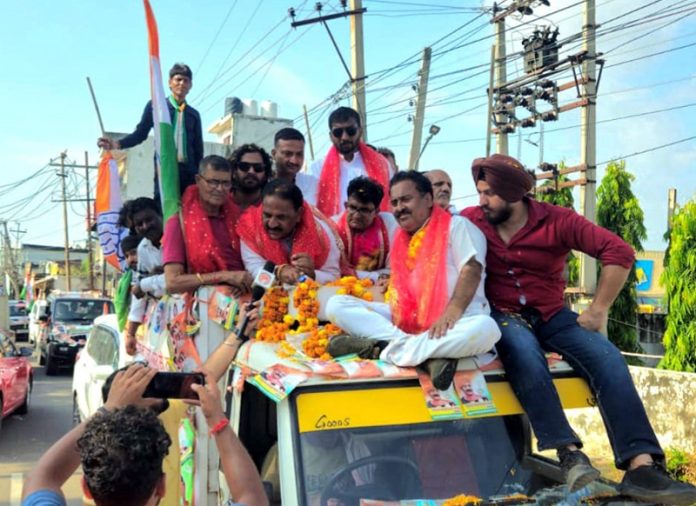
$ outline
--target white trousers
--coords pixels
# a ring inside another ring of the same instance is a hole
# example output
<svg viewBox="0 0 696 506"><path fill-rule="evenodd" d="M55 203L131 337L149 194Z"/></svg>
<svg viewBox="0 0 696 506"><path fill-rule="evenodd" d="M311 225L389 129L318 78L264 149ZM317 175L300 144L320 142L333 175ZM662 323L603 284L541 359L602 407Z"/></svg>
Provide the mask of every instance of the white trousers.
<svg viewBox="0 0 696 506"><path fill-rule="evenodd" d="M351 335L358 337L389 341L388 346L382 351L380 358L398 366L407 367L416 366L431 358L458 358L471 357L490 351L501 336L497 323L489 315L463 315L445 335L438 339L429 338L428 331L418 334L407 334L393 324L389 303L370 302L347 295L337 295L330 298L327 303L326 314L330 321Z"/></svg>

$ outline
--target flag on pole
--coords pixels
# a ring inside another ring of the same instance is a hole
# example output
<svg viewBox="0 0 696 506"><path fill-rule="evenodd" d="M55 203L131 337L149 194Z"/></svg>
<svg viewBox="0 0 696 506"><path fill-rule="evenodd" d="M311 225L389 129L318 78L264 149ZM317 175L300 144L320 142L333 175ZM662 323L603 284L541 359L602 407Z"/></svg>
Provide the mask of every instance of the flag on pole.
<svg viewBox="0 0 696 506"><path fill-rule="evenodd" d="M155 167L157 171L164 221L179 211L180 197L178 167L173 129L163 85L159 55L159 45L157 25L149 0L144 0L145 11L148 31L149 51L149 61L153 118L153 125L155 144Z"/></svg>
<svg viewBox="0 0 696 506"><path fill-rule="evenodd" d="M95 208L97 231L102 252L106 261L121 272L125 266L125 258L121 251L120 246L121 239L130 233L125 227L121 227L118 222L119 212L122 206L118 168L117 164L109 151L104 151L98 169Z"/></svg>

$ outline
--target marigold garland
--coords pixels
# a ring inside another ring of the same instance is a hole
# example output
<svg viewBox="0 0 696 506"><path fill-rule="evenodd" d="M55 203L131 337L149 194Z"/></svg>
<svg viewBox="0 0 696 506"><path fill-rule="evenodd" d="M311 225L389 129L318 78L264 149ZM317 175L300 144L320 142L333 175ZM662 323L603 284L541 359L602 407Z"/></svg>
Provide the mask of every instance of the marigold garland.
<svg viewBox="0 0 696 506"><path fill-rule="evenodd" d="M336 294L343 295L351 295L367 301L373 301L373 294L368 289L375 284L369 279L359 279L354 276L346 276L327 284L327 286L339 287Z"/></svg>
<svg viewBox="0 0 696 506"><path fill-rule="evenodd" d="M427 221L410 239L408 248L407 252L406 265L409 270L414 269L415 265L416 259L420 250L426 231Z"/></svg>
<svg viewBox="0 0 696 506"><path fill-rule="evenodd" d="M318 326L319 321L317 317L319 312L319 303L317 299L317 291L320 285L312 279L308 279L299 283L294 290L293 301L295 307L297 311L297 315L294 319L298 321L299 325L297 329L290 331L294 334L309 332L313 329Z"/></svg>
<svg viewBox="0 0 696 506"><path fill-rule="evenodd" d="M321 360L331 360L332 356L326 351L329 339L334 336L343 332L338 326L330 323L320 328L314 328L306 339L302 343L303 350L306 355L312 358L317 358Z"/></svg>
<svg viewBox="0 0 696 506"><path fill-rule="evenodd" d="M287 314L289 302L289 297L288 292L278 285L269 289L263 297L263 310L261 319L259 322L255 338L260 341L273 342L279 342L284 340L285 334L289 329L289 325L284 318Z"/></svg>
<svg viewBox="0 0 696 506"><path fill-rule="evenodd" d="M465 506L481 504L482 500L475 496L461 494L451 498L443 502L442 506Z"/></svg>

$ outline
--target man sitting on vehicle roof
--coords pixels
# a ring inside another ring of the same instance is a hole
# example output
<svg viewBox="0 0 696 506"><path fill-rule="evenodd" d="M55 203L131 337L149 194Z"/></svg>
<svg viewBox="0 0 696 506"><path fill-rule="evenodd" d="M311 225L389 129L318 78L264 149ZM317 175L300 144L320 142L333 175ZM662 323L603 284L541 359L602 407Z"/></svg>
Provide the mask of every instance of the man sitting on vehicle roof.
<svg viewBox="0 0 696 506"><path fill-rule="evenodd" d="M696 503L696 487L671 480L664 467L664 454L654 433L632 380L626 363L619 351L600 331L607 323L609 308L625 283L634 259L633 249L616 235L590 222L572 210L533 200L526 196L535 183L521 163L510 157L497 154L473 161L472 174L479 196L480 205L462 211L486 236L488 244L486 293L493 307L492 315L499 325L503 335L497 346L508 380L531 422L540 450L556 449L570 490L577 490L600 476L581 450L582 443L568 423L548 369L544 351L559 353L590 386L598 403L614 451L616 467L627 470L619 489L622 493L643 501L684 505ZM564 264L570 250L577 250L600 259L603 265L592 304L580 315L564 307Z"/></svg>
<svg viewBox="0 0 696 506"><path fill-rule="evenodd" d="M382 187L375 181L363 176L353 179L348 185L348 198L345 204L346 209L337 221L337 227L346 249L346 256L351 268L360 279L367 278L377 281L380 277L389 275L389 254L394 235L398 226L392 214L378 211L384 195Z"/></svg>
<svg viewBox="0 0 696 506"><path fill-rule="evenodd" d="M226 284L232 287L232 295L237 296L250 292L252 278L244 269L241 259L238 236L235 229L240 213L238 206L233 202L230 192L232 184L232 173L230 163L221 156L209 155L201 161L195 184L184 191L181 211L169 219L165 227L163 250L163 260L167 291L171 293L180 293L195 290L204 285Z"/></svg>
<svg viewBox="0 0 696 506"><path fill-rule="evenodd" d="M241 252L246 269L255 276L268 260L275 263L277 276L282 283L296 284L304 274L322 284L335 280L339 277L342 244L331 224L311 206L303 200L302 192L294 183L284 180L276 179L264 187L262 205L248 210L239 221L237 229L241 242Z"/></svg>
<svg viewBox="0 0 696 506"><path fill-rule="evenodd" d="M489 314L489 306L484 294L485 240L473 237L476 228L467 228L466 220L452 216L434 203L431 182L423 175L414 171L402 172L395 175L390 184L391 206L400 228L395 235L391 252L391 277L387 303L367 302L355 297L340 295L332 297L327 304L327 314L330 320L351 335L338 335L329 342L328 351L333 357L357 352L363 358L379 358L400 366L415 366L425 363L435 387L441 390L448 388L456 371L457 359L488 352L500 337L500 332Z"/></svg>

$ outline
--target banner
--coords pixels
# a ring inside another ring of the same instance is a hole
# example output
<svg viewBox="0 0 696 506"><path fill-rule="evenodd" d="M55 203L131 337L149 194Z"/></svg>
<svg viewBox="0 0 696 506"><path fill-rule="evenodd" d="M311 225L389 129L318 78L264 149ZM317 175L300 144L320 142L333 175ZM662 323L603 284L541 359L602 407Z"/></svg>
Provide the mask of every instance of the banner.
<svg viewBox="0 0 696 506"><path fill-rule="evenodd" d="M125 258L120 248L121 239L130 232L118 224L119 212L122 206L119 177L117 164L110 152L105 151L102 155L98 170L97 184L95 204L95 212L98 238L105 260L115 268L121 271L125 269Z"/></svg>

